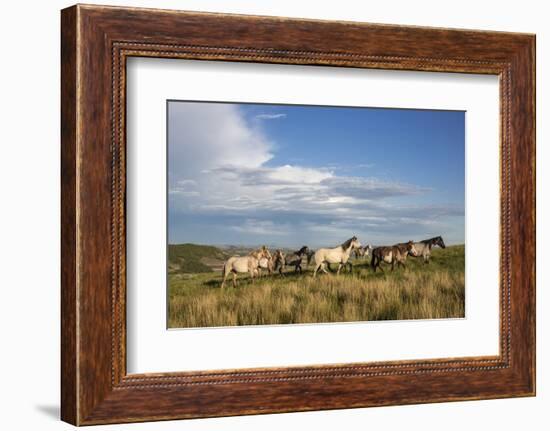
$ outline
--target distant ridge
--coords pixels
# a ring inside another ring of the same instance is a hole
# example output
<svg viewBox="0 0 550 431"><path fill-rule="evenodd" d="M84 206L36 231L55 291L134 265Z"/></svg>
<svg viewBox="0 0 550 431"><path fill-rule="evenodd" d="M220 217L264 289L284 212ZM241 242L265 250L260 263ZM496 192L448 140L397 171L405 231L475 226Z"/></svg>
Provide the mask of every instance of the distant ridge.
<svg viewBox="0 0 550 431"><path fill-rule="evenodd" d="M215 271L221 269L225 260L229 254L214 246L185 243L183 244L168 244L168 273L205 273Z"/></svg>

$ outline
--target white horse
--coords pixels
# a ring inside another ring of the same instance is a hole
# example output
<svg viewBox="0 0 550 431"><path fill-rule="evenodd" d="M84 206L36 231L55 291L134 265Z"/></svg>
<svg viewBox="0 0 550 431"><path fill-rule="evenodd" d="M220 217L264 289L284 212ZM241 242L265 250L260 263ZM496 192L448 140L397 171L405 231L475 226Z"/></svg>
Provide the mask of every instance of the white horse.
<svg viewBox="0 0 550 431"><path fill-rule="evenodd" d="M268 249L264 247L263 249L266 257L261 257L258 262L258 269L257 267L259 277L263 276L262 275L262 269L268 270L267 271L270 276L273 272L274 268L274 263L273 258L271 254Z"/></svg>
<svg viewBox="0 0 550 431"><path fill-rule="evenodd" d="M312 276L315 277L318 270L320 269L325 273L329 273L326 269L327 264L331 264L338 263L337 275L339 274L342 267L348 262L351 253L353 249L361 248L361 245L356 236L354 236L339 246L334 248L322 248L317 250L314 255L315 263L315 269Z"/></svg>
<svg viewBox="0 0 550 431"><path fill-rule="evenodd" d="M247 256L242 257L238 256L231 256L225 263L222 270L222 275L223 279L221 285L223 290L226 279L230 273L233 274L233 287L236 287L237 283L236 281L237 277L237 273L249 273L252 280L252 282L258 273L259 261L263 258L268 259L272 258L264 245L261 249L252 252Z"/></svg>

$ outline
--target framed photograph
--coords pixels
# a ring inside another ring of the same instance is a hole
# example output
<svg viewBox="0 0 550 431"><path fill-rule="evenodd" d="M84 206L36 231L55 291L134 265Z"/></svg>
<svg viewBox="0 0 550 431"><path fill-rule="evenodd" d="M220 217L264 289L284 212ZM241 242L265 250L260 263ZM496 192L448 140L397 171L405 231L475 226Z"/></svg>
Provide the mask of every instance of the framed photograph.
<svg viewBox="0 0 550 431"><path fill-rule="evenodd" d="M62 185L62 420L82 425L528 396L535 395L535 35L82 5L62 10Z"/></svg>

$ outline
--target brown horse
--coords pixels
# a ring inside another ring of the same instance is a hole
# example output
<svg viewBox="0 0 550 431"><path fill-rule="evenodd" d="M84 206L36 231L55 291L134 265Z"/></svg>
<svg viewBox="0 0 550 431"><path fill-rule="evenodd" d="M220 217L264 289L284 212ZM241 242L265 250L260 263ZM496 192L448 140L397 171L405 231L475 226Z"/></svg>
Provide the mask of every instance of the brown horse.
<svg viewBox="0 0 550 431"><path fill-rule="evenodd" d="M375 273L377 268L379 268L384 271L380 263L384 262L390 264L393 272L395 264L405 267L405 262L408 255L416 256L417 254L414 243L411 241L402 244L398 244L391 246L375 247L372 252L371 266Z"/></svg>
<svg viewBox="0 0 550 431"><path fill-rule="evenodd" d="M274 263L274 271L278 271L281 277L285 276L284 275L283 272L285 268L286 262L286 258L284 253L280 250L276 250L273 261Z"/></svg>

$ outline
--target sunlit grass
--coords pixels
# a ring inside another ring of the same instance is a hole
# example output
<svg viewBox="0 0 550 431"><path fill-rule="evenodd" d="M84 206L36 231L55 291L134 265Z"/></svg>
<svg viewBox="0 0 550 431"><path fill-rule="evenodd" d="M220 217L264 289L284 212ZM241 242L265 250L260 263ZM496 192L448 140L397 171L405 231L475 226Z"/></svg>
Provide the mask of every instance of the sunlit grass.
<svg viewBox="0 0 550 431"><path fill-rule="evenodd" d="M196 327L304 323L418 319L464 317L465 290L464 275L464 246L453 246L443 250L434 250L431 263L426 265L419 259L408 258L406 269L397 269L393 272L386 266L386 272L373 273L364 260L355 262L353 273L321 275L313 279L309 270L302 275L288 273L283 278L274 275L261 278L252 283L246 275L239 275L237 288L233 288L230 277L224 290L220 289L221 273L186 274L174 273L169 275L169 327Z"/></svg>

